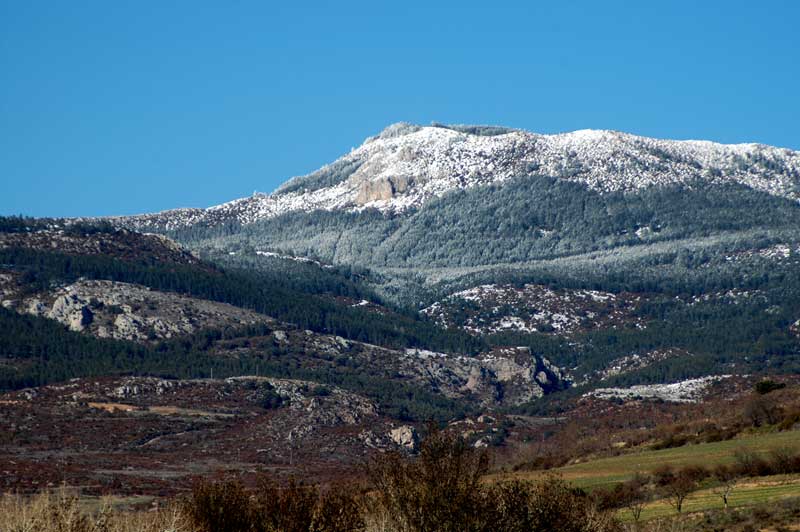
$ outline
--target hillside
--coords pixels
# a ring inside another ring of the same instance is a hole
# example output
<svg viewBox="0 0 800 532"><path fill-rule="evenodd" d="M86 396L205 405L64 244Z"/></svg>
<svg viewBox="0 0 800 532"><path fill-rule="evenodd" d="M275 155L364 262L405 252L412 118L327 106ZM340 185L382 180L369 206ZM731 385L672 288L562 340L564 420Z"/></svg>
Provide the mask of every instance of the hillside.
<svg viewBox="0 0 800 532"><path fill-rule="evenodd" d="M35 482L55 482L44 465L56 455L77 461L61 474L75 482L119 482L121 462L136 462L117 491L157 493L188 488L197 474L270 469L281 474L336 479L376 453L394 449L413 452L429 420L466 439L470 446L492 449L500 464L517 465L535 451L535 464L560 464L571 457L613 454L618 437L652 443L654 429L676 419L695 425L700 411L737 401L761 375L790 375L800 370L800 219L798 153L772 147L647 139L621 133L587 131L548 136L501 128L405 125L394 125L319 172L290 180L271 195L259 195L210 208L98 220L0 219L0 399L6 407L0 422L14 443L6 457L17 464L8 488L35 489ZM116 437L98 444L77 418ZM198 469L186 468L182 460L200 453L205 457ZM739 422L718 422L719 432L745 430ZM173 480L144 466L157 459Z"/></svg>
<svg viewBox="0 0 800 532"><path fill-rule="evenodd" d="M793 371L797 366L800 275L800 213L797 152L755 144L725 145L702 141L667 141L608 131L584 131L550 136L497 127L395 124L320 171L290 180L270 195L259 195L204 210L169 212L111 220L127 227L163 232L215 265L255 271L274 279L340 274L366 295L354 299L400 307L445 331L461 331L486 344L502 347L526 346L564 369L574 382L610 381L604 385L646 384L753 370Z"/></svg>
<svg viewBox="0 0 800 532"><path fill-rule="evenodd" d="M545 175L580 184L600 193L635 192L650 188L692 184L698 181L722 185L742 185L774 196L792 199L799 199L800 157L797 152L755 144L724 145L700 141L669 141L646 138L613 131L586 130L556 135L541 135L507 128L472 126L419 126L398 122L338 160L309 175L292 179L269 195L256 195L206 209L184 209L122 220L140 228L174 229L199 223L214 225L232 221L247 224L293 212L375 209L385 212L401 212L420 207L432 199L452 191L503 183L515 177L534 174Z"/></svg>

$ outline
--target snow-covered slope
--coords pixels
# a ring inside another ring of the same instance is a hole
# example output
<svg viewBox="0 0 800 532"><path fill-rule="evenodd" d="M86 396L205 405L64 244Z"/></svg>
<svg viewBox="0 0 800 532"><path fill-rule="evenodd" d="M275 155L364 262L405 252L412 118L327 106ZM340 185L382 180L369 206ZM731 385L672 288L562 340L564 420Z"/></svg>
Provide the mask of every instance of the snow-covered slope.
<svg viewBox="0 0 800 532"><path fill-rule="evenodd" d="M602 388L596 389L584 395L584 397L592 396L602 399L621 399L625 400L638 399L657 399L662 401L684 403L697 402L703 395L709 386L716 382L730 377L730 375L716 375L686 380L670 384L637 385L627 388Z"/></svg>
<svg viewBox="0 0 800 532"><path fill-rule="evenodd" d="M384 211L401 212L418 207L428 200L454 189L499 183L520 175L541 174L581 183L599 192L634 191L647 187L691 183L697 180L744 185L773 195L800 200L800 152L756 144L724 145L706 141L677 141L652 139L613 131L584 130L554 135L543 135L517 130L494 129L489 136L474 128L423 127L400 123L390 127L333 163L307 176L294 178L270 195L258 194L206 209L183 209L120 219L130 227L170 229L202 222L214 224L230 220L248 223L294 211L377 208Z"/></svg>

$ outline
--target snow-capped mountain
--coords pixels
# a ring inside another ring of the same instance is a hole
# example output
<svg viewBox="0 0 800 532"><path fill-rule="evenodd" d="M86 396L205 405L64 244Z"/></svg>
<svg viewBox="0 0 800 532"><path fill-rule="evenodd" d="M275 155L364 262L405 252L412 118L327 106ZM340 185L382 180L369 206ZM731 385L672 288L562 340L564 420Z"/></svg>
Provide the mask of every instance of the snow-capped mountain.
<svg viewBox="0 0 800 532"><path fill-rule="evenodd" d="M582 130L564 134L544 135L518 130L472 126L419 126L398 122L334 162L309 175L293 178L271 194L257 194L205 209L181 209L118 219L132 228L173 229L202 222L211 225L232 220L245 224L295 211L377 209L390 212L402 212L418 208L427 201L453 190L500 183L519 176L539 174L580 183L599 193L636 191L649 187L679 184L690 185L699 180L715 183L739 184L779 197L800 201L800 152L757 144L726 145L705 141L660 140L605 130Z"/></svg>

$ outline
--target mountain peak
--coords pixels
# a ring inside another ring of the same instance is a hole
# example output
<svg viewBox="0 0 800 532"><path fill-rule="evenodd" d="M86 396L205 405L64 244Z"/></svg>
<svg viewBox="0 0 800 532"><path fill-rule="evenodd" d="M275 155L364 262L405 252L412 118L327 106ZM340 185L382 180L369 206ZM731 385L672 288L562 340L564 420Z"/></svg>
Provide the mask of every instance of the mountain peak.
<svg viewBox="0 0 800 532"><path fill-rule="evenodd" d="M215 224L232 218L244 224L294 211L375 209L392 212L402 212L420 207L429 200L453 190L489 185L499 185L511 179L537 174L580 183L600 193L634 192L648 187L691 184L698 181L743 185L779 197L800 200L800 154L794 151L755 144L726 145L707 141L679 141L648 138L617 131L588 129L548 135L497 126L447 125L436 123L426 126L400 122L389 126L334 162L310 174L293 178L269 195L254 195L204 210L174 210L171 216L151 215L128 220L135 227L163 226L178 227L200 221Z"/></svg>

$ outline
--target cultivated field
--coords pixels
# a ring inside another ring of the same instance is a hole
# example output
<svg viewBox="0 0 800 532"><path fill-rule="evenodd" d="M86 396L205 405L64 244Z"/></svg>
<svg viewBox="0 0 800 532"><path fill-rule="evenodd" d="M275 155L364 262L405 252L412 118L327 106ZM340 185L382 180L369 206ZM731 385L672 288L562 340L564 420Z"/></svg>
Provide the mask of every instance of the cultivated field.
<svg viewBox="0 0 800 532"><path fill-rule="evenodd" d="M702 466L708 468L721 464L729 465L735 463L737 452L746 451L765 457L778 450L791 450L795 453L800 452L800 431L781 432L754 434L727 441L683 446L678 448L659 450L642 450L617 456L568 465L553 471L574 485L588 490L607 488L630 479L637 473L648 474L667 464L677 469L686 466ZM783 499L800 498L800 475L776 475L765 477L740 479L731 493L728 506L735 508L771 504ZM714 480L706 479L699 488L688 496L683 505L683 514L724 508L721 496L714 491ZM674 516L677 512L667 499L658 499L647 504L641 515L642 520ZM492 480L532 480L543 475L542 471L534 471L492 476ZM617 515L624 521L633 520L629 510L621 509Z"/></svg>
<svg viewBox="0 0 800 532"><path fill-rule="evenodd" d="M675 467L694 465L708 467L720 464L734 464L736 451L748 450L761 455L767 455L772 451L780 449L789 449L800 453L800 431L783 432L756 434L721 442L687 445L671 449L657 450L646 450L628 453L618 456L569 465L555 470L559 474L566 480L579 487L590 489L609 486L630 479L637 473L649 473L661 466L668 465ZM542 473L538 471L513 473L511 478L520 479L538 478Z"/></svg>
<svg viewBox="0 0 800 532"><path fill-rule="evenodd" d="M784 499L800 497L800 476L796 475L763 477L752 479L743 479L732 491L729 500L729 507L733 508L751 506L769 503ZM682 512L689 513L723 508L722 497L714 492L713 487L696 491L689 496L684 503ZM642 520L671 516L675 515L675 509L664 499L655 501L646 506L641 515ZM626 510L620 510L618 514L621 519L626 521L631 519L630 512Z"/></svg>

